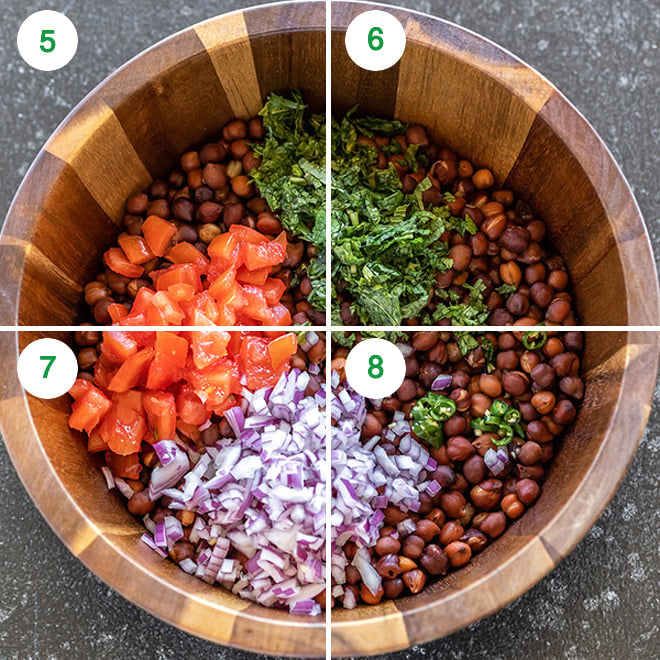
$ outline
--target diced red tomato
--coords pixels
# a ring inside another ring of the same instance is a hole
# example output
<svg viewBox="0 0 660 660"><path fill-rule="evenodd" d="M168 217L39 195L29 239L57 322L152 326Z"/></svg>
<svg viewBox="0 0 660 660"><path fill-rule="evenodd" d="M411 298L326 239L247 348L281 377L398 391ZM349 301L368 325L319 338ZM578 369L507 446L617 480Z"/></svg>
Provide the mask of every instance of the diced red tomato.
<svg viewBox="0 0 660 660"><path fill-rule="evenodd" d="M155 350L154 357L149 368L146 387L151 390L159 390L168 387L180 378L180 372L185 367L188 350L188 341L172 332L165 331L156 333Z"/></svg>
<svg viewBox="0 0 660 660"><path fill-rule="evenodd" d="M96 389L93 383L86 379L81 378L77 378L72 386L68 392L75 400L79 399L89 392L92 388Z"/></svg>
<svg viewBox="0 0 660 660"><path fill-rule="evenodd" d="M112 402L96 387L92 386L72 404L72 412L69 418L69 426L77 430L83 430L89 434L96 428L112 406Z"/></svg>
<svg viewBox="0 0 660 660"><path fill-rule="evenodd" d="M171 244L176 234L177 230L176 225L156 215L150 215L145 221L142 226L142 230L145 241L151 250L155 255L160 257L164 256Z"/></svg>
<svg viewBox="0 0 660 660"><path fill-rule="evenodd" d="M118 238L118 242L130 263L135 264L142 264L153 259L155 255L153 253L142 236L132 235L123 232Z"/></svg>
<svg viewBox="0 0 660 660"><path fill-rule="evenodd" d="M107 357L110 362L121 363L137 352L138 348L137 342L128 332L122 331L116 331L112 330L104 333L101 351Z"/></svg>
<svg viewBox="0 0 660 660"><path fill-rule="evenodd" d="M179 304L170 297L166 291L158 291L151 299L146 314L148 325L176 326L181 324L185 315Z"/></svg>
<svg viewBox="0 0 660 660"><path fill-rule="evenodd" d="M225 331L213 330L207 331L192 332L192 348L194 365L198 369L203 369L216 362L227 354L227 346L230 340L230 333ZM199 311L195 311L191 318L192 324L196 326L211 326L214 324Z"/></svg>
<svg viewBox="0 0 660 660"><path fill-rule="evenodd" d="M209 413L205 405L193 390L190 385L185 384L181 389L176 399L176 411L181 420L187 424L198 426L205 422L209 417Z"/></svg>
<svg viewBox="0 0 660 660"><path fill-rule="evenodd" d="M238 266L238 261L240 250L240 243L238 238L234 233L226 232L216 236L209 245L207 251L208 256L214 261L220 261L223 270L232 265Z"/></svg>
<svg viewBox="0 0 660 660"><path fill-rule="evenodd" d="M283 369L289 362L292 355L296 353L297 347L297 339L295 333L287 333L275 339L271 340L268 345L268 349L270 356L273 369L275 373L281 374Z"/></svg>
<svg viewBox="0 0 660 660"><path fill-rule="evenodd" d="M144 268L141 266L130 262L121 248L117 247L118 248L111 248L105 252L103 260L106 266L116 273L131 278L138 278L144 273Z"/></svg>
<svg viewBox="0 0 660 660"><path fill-rule="evenodd" d="M265 284L271 271L271 267L265 267L261 269L250 271L244 266L238 269L236 276L237 281L241 283L257 285L261 286Z"/></svg>
<svg viewBox="0 0 660 660"><path fill-rule="evenodd" d="M176 264L165 270L159 271L155 277L155 285L158 290L168 290L170 286L177 284L187 284L191 286L196 294L202 290L200 275L197 268L191 264L186 263L184 264Z"/></svg>
<svg viewBox="0 0 660 660"><path fill-rule="evenodd" d="M115 392L124 392L136 387L140 384L153 357L154 350L148 347L141 350L127 359L119 368L112 378L108 386L108 390Z"/></svg>
<svg viewBox="0 0 660 660"><path fill-rule="evenodd" d="M175 264L193 264L204 268L208 265L209 261L198 249L188 242L179 242L166 253L166 259L167 259Z"/></svg>
<svg viewBox="0 0 660 660"><path fill-rule="evenodd" d="M288 326L292 325L292 319L289 311L283 304L279 303L278 304L270 308L268 312L268 320L265 325L282 326Z"/></svg>
<svg viewBox="0 0 660 660"><path fill-rule="evenodd" d="M226 402L228 397L241 392L240 375L235 361L225 356L211 367L203 370L197 370L190 373L189 380L196 394L205 401L207 410L215 411Z"/></svg>
<svg viewBox="0 0 660 660"><path fill-rule="evenodd" d="M229 227L229 233L234 236L240 241L257 245L264 242L268 242L268 239L258 231L244 225L234 224Z"/></svg>
<svg viewBox="0 0 660 660"><path fill-rule="evenodd" d="M286 289L286 286L282 280L275 278L267 278L264 283L263 290L266 301L269 305L274 306L279 302Z"/></svg>
<svg viewBox="0 0 660 660"><path fill-rule="evenodd" d="M234 290L236 282L236 266L232 266L227 269L213 281L208 290L210 295L217 300L222 298L227 293Z"/></svg>
<svg viewBox="0 0 660 660"><path fill-rule="evenodd" d="M123 393L114 395L112 406L105 416L99 428L99 434L110 450L119 455L126 455L139 452L142 441L147 431L146 421L143 412L141 392L134 390L130 390Z"/></svg>
<svg viewBox="0 0 660 660"><path fill-rule="evenodd" d="M173 439L176 431L176 407L174 395L168 392L156 391L148 391L143 394L143 404L150 425L154 430L157 435L157 440Z"/></svg>
<svg viewBox="0 0 660 660"><path fill-rule="evenodd" d="M131 316L146 313L151 300L156 293L147 287L141 287L138 291L134 299L131 311Z"/></svg>
<svg viewBox="0 0 660 660"><path fill-rule="evenodd" d="M105 461L114 476L117 477L135 480L139 478L142 467L140 464L138 453L134 453L129 455L118 455L111 451L107 451L105 455Z"/></svg>
<svg viewBox="0 0 660 660"><path fill-rule="evenodd" d="M117 323L127 316L128 316L129 312L128 308L125 305L117 303L113 303L108 306L107 311L110 316L113 323Z"/></svg>
<svg viewBox="0 0 660 660"><path fill-rule="evenodd" d="M242 308L242 313L252 318L256 321L267 321L270 317L268 307L262 288L249 285L243 285L242 289L246 303Z"/></svg>
<svg viewBox="0 0 660 660"><path fill-rule="evenodd" d="M257 244L250 243L244 244L243 254L243 258L245 266L248 270L252 271L266 267L271 267L282 263L286 256L286 249L276 240L268 242L261 242Z"/></svg>
<svg viewBox="0 0 660 660"><path fill-rule="evenodd" d="M240 353L240 364L242 373L246 376L246 382L247 386L250 390L254 390L267 386L274 385L278 378L273 369L272 362L268 349L269 342L266 338L248 336L243 340Z"/></svg>

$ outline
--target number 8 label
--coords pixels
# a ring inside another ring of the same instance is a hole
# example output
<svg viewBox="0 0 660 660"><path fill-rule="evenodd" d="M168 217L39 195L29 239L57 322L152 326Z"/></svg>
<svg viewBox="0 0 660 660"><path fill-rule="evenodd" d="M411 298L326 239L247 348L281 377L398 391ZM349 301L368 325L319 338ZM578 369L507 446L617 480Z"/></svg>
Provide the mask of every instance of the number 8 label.
<svg viewBox="0 0 660 660"><path fill-rule="evenodd" d="M406 40L405 32L399 20L391 14L380 10L370 10L361 14L351 21L346 32L345 42L348 55L358 66L370 71L378 71L388 69L398 62L405 50Z"/></svg>
<svg viewBox="0 0 660 660"><path fill-rule="evenodd" d="M386 340L378 338L374 338L361 341L353 347L346 358L346 379L350 387L363 396L373 399L378 399L389 396L399 388L405 377L406 366L404 356L395 344Z"/></svg>

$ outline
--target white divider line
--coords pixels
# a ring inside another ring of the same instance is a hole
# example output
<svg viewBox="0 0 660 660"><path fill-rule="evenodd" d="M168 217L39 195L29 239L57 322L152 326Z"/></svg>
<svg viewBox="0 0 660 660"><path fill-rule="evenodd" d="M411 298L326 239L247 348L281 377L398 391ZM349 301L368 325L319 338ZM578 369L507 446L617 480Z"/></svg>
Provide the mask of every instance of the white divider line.
<svg viewBox="0 0 660 660"><path fill-rule="evenodd" d="M332 179L331 154L332 136L331 132L332 98L331 34L332 18L332 0L325 0L325 47L326 51L325 90L325 110L326 120L325 143L325 214L326 224L325 228L326 308L326 324L325 329L329 330L331 319L332 291L331 282L331 221ZM331 385L331 333L326 331L326 383L325 450L325 474L323 475L326 487L325 518L325 541L326 561L325 584L325 660L332 660L331 642L331 602L332 598L331 589L332 527L331 523L332 505L331 434L332 430L331 409L332 390Z"/></svg>

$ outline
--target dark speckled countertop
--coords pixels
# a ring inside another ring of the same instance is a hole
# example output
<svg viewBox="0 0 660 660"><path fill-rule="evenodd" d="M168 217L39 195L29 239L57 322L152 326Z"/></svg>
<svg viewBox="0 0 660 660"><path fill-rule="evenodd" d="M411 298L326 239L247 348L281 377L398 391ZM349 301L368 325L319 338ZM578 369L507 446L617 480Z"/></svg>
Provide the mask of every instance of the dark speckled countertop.
<svg viewBox="0 0 660 660"><path fill-rule="evenodd" d="M546 579L499 613L443 640L389 656L397 660L428 657L462 660L485 658L651 659L660 656L660 564L657 536L660 520L658 497L660 462L660 393L657 389L650 422L630 471L609 507L573 553ZM559 87L588 118L613 152L637 195L655 247L656 259L660 258L660 182L658 90L660 86L660 5L657 0L415 0L395 2L451 20L493 39L538 69ZM161 0L157 3L144 0L51 0L15 2L1 0L0 49L0 169L3 185L0 195L0 217L4 217L15 190L41 145L73 106L102 79L139 51L177 30L218 13L261 3L224 0ZM160 622L117 595L70 555L31 504L0 442L0 580L0 658L211 658L245 660L259 657L210 644ZM64 10L77 26L80 41L77 55L65 69L51 73L33 71L17 56L16 33L23 18L40 9Z"/></svg>

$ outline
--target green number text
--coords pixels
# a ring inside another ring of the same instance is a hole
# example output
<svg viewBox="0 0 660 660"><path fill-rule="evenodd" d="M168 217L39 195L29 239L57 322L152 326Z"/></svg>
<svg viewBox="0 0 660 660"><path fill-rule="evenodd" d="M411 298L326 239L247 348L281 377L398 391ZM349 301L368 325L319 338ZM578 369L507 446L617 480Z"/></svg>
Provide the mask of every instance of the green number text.
<svg viewBox="0 0 660 660"><path fill-rule="evenodd" d="M382 36L384 31L379 27L372 27L368 34L368 43L371 50L377 51L383 48L384 42Z"/></svg>
<svg viewBox="0 0 660 660"><path fill-rule="evenodd" d="M51 35L55 34L55 30L41 30L41 42L40 49L45 53L51 53L55 48L56 44L54 39Z"/></svg>
<svg viewBox="0 0 660 660"><path fill-rule="evenodd" d="M375 354L369 357L369 363L368 376L374 379L377 379L383 376L384 370L382 366L383 364L383 357L377 354Z"/></svg>
<svg viewBox="0 0 660 660"><path fill-rule="evenodd" d="M49 362L48 363L43 374L44 379L48 377L51 368L56 358L56 356L40 356L40 360L45 361Z"/></svg>

